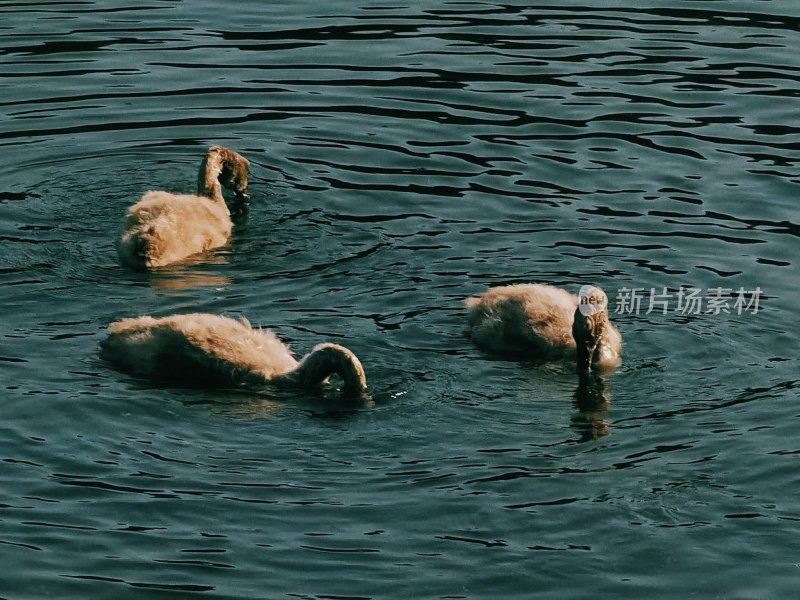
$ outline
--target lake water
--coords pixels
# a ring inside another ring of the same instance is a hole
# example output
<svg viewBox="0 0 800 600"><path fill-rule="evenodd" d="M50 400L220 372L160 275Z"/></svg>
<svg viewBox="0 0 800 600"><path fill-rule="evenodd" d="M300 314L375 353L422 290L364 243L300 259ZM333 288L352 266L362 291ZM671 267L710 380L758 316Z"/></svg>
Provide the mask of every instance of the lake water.
<svg viewBox="0 0 800 600"><path fill-rule="evenodd" d="M800 466L797 317L800 162L800 8L794 0L700 0L504 2L287 2L180 0L40 2L0 2L0 240L2 420L0 424L0 597L5 599L76 598L467 598L694 598L761 599L794 597L800 580ZM194 311L242 315L277 332L300 355L321 341L337 341L354 350L365 365L374 404L355 408L283 392L165 388L120 374L99 360L97 349L108 323L121 317ZM495 285L542 281L576 290L589 283L604 287L625 340L624 365L601 386L582 390L569 366L497 360L476 349L465 334L464 298ZM198 162L210 144L228 145L251 159L252 212L227 249L147 276L118 267L115 244L126 208L150 188L193 193Z"/></svg>

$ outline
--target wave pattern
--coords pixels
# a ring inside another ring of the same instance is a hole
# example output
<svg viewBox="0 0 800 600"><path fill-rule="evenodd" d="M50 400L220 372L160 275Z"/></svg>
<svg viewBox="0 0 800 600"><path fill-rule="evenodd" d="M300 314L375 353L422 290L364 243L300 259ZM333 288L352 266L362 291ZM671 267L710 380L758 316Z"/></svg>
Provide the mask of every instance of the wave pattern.
<svg viewBox="0 0 800 600"><path fill-rule="evenodd" d="M0 513L0 547L6 551L0 591L2 597L263 597L284 598L529 597L532 592L582 599L588 589L607 596L791 597L795 584L799 504L792 493L797 449L792 441L798 381L794 320L800 227L793 201L800 183L798 10L790 0L658 2L630 9L613 2L524 2L286 3L148 0L135 6L120 1L18 2L0 4L0 267L0 370L5 394L0 453L4 474ZM273 328L301 353L324 339L343 341L364 359L376 405L355 411L267 392L162 389L119 376L97 360L96 346L107 323L119 317L194 310L244 314L256 324ZM463 298L488 286L523 281L604 286L626 340L625 364L613 378L587 390L564 365L532 365L493 360L473 348L464 334ZM147 276L118 268L113 245L125 208L147 189L191 190L199 155L213 142L234 146L253 162L253 211L230 245L216 254ZM685 288L716 293L725 310L680 311L676 299ZM761 291L759 310L736 311L737 291ZM642 293L641 310L625 310L625 291Z"/></svg>

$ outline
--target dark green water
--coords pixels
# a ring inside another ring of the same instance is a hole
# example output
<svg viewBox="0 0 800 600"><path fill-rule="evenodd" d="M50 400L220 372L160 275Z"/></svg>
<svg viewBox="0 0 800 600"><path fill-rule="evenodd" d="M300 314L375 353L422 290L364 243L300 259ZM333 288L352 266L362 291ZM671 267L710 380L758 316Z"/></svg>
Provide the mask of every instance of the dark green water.
<svg viewBox="0 0 800 600"><path fill-rule="evenodd" d="M682 598L766 599L794 597L800 572L797 316L800 156L800 8L790 0L602 2L246 2L84 2L0 2L0 391L0 599L89 598ZM162 388L118 374L96 357L107 323L124 316L199 311L239 314L276 331L300 354L326 339L345 344L362 357L375 403L354 411L283 393ZM588 282L605 288L626 343L623 367L587 400L569 367L492 360L465 337L464 298L494 285L532 280L576 289ZM230 145L252 161L250 222L216 255L148 276L119 268L114 247L125 209L149 188L192 192L199 159L210 144ZM700 289L700 312L679 310L679 289ZM760 291L758 310L737 310L738 291ZM630 289L642 290L640 311L626 304ZM722 297L721 313L708 295Z"/></svg>

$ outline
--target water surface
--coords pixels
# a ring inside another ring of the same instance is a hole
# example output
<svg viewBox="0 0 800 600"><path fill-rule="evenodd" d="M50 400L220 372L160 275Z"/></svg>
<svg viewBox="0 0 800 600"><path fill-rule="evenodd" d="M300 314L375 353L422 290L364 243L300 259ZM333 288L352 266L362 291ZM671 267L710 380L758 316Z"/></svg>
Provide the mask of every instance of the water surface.
<svg viewBox="0 0 800 600"><path fill-rule="evenodd" d="M647 2L647 6L565 0L534 6L519 2L286 3L149 0L139 4L87 1L58 3L8 2L0 6L0 143L5 159L0 170L1 397L0 594L3 598L450 598L611 597L786 598L795 593L799 559L796 312L800 65L797 6L787 0ZM119 374L97 359L97 346L109 321L128 316L193 311L245 315L255 324L274 329L299 355L325 339L348 345L364 362L375 404L357 409L270 391L167 389ZM612 316L625 337L624 365L604 385L582 390L570 367L498 360L480 353L466 337L463 299L495 285L531 281L566 286L601 285L611 296ZM149 188L192 192L199 159L210 144L230 145L251 159L253 212L227 249L149 276L118 267L114 246L125 209ZM678 311L679 289L701 290L701 311ZM758 309L736 310L738 292L762 291ZM644 298L639 312L624 304L628 289ZM723 299L721 312L709 311L709 294Z"/></svg>

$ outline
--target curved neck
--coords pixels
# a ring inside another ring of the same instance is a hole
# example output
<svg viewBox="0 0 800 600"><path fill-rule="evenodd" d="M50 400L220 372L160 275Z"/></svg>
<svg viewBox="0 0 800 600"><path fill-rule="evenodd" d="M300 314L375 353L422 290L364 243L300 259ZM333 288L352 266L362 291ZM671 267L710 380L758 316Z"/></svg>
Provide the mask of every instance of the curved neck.
<svg viewBox="0 0 800 600"><path fill-rule="evenodd" d="M344 381L343 393L357 395L363 393L366 389L366 379L362 365L356 356L348 349L336 344L327 343L316 346L311 353L304 357L296 369L288 375L291 379L304 387L313 387L319 385L332 375L338 375Z"/></svg>
<svg viewBox="0 0 800 600"><path fill-rule="evenodd" d="M216 202L224 204L224 198L222 194L222 188L219 179L223 167L221 158L218 153L209 151L201 163L198 174L197 189L197 194L211 199Z"/></svg>

